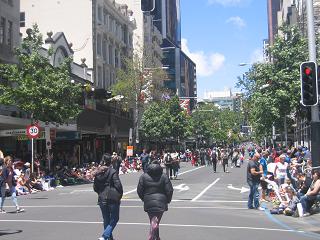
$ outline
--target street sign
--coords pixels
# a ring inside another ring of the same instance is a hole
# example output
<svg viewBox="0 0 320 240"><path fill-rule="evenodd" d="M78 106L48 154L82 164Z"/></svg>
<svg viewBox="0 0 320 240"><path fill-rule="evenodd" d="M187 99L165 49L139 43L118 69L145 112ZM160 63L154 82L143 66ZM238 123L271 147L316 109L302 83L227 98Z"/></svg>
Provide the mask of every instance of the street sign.
<svg viewBox="0 0 320 240"><path fill-rule="evenodd" d="M39 134L40 131L38 126L34 125L31 125L27 126L27 135L30 139L37 138L38 138Z"/></svg>
<svg viewBox="0 0 320 240"><path fill-rule="evenodd" d="M127 146L127 156L133 156L133 146Z"/></svg>

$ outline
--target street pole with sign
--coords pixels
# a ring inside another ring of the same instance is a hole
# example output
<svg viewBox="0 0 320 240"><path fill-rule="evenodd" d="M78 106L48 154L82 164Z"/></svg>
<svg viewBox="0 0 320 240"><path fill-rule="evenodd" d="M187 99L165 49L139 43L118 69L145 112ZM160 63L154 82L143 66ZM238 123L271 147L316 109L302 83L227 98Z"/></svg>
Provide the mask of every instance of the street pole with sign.
<svg viewBox="0 0 320 240"><path fill-rule="evenodd" d="M315 167L319 166L320 148L319 149L320 141L320 134L319 132L320 128L319 115L318 104L314 106L311 106L311 146L312 162L312 166ZM313 0L306 0L307 15L308 29L308 39L309 57L309 61L316 63L317 62L316 55L316 45L315 36L314 21L313 4Z"/></svg>
<svg viewBox="0 0 320 240"><path fill-rule="evenodd" d="M29 139L31 139L31 171L33 174L34 170L34 138L37 138L39 135L39 127L36 125L29 125L26 130L27 130L26 132Z"/></svg>

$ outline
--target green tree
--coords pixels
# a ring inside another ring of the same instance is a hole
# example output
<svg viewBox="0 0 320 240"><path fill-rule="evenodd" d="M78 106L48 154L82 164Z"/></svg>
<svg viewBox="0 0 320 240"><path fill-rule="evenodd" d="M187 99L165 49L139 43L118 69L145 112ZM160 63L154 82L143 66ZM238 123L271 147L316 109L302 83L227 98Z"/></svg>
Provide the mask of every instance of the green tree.
<svg viewBox="0 0 320 240"><path fill-rule="evenodd" d="M17 65L9 64L0 64L0 76L1 80L0 85L1 92L0 99L0 104L13 105L26 112L30 113L33 119L52 122L64 123L78 115L81 109L78 104L81 94L81 87L70 82L70 65L71 59L67 59L62 63L60 67L55 68L49 63L49 58L52 54L52 51L49 51L47 56L40 52L42 44L42 37L36 24L32 29L28 31L28 36L23 41L20 48L15 50L16 56L19 63Z"/></svg>
<svg viewBox="0 0 320 240"><path fill-rule="evenodd" d="M166 101L160 101L151 103L147 108L144 113L141 122L141 129L145 138L159 143L163 143L170 139L174 139L175 141L182 140L186 138L188 134L189 121L189 117L187 113L180 108L178 96Z"/></svg>
<svg viewBox="0 0 320 240"><path fill-rule="evenodd" d="M285 116L301 111L300 98L300 78L299 67L302 62L307 60L307 41L296 27L284 26L280 28L281 32L276 38L273 46L270 47L269 51L273 59L272 63L259 63L253 64L250 70L245 74L243 78L238 78L238 82L237 86L242 89L248 109L249 120L254 129L257 138L261 139L265 136L271 136L272 129L272 125L276 125L277 129L283 130Z"/></svg>
<svg viewBox="0 0 320 240"><path fill-rule="evenodd" d="M221 110L215 106L211 103L207 103L198 107L192 114L191 119L192 126L193 130L193 135L196 139L201 136L202 140L206 141L207 143L211 143L212 141L221 143L223 142L227 143L239 142L240 125L243 121L242 113L238 112L234 112L227 109Z"/></svg>

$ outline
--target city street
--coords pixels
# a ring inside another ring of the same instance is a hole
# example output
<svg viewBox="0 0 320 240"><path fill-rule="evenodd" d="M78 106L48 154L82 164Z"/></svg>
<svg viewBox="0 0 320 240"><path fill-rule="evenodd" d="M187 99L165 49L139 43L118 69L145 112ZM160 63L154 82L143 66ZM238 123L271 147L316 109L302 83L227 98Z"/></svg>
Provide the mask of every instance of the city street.
<svg viewBox="0 0 320 240"><path fill-rule="evenodd" d="M223 173L220 165L215 175L210 167L191 167L191 163L182 163L179 178L172 181L175 189L172 203L169 207L169 211L165 213L160 226L160 233L161 239L192 240L215 239L223 240L244 239L288 239L293 240L320 239L319 230L319 214L304 218L296 218L279 215L271 215L267 211L250 210L246 209L247 190L245 180L246 167L231 169L231 173ZM13 240L23 239L38 240L42 239L51 240L61 239L80 240L98 239L102 231L100 211L96 204L97 196L92 190L92 184L60 188L49 192L43 192L26 196L20 196L18 200L27 211L19 214L9 211L14 211L11 200L7 199L5 204L7 213L0 215L0 239ZM140 173L131 173L133 174L122 175L121 179L124 187L124 198L121 205L120 220L114 232L115 240L138 240L147 239L149 225L147 216L137 195L135 190Z"/></svg>

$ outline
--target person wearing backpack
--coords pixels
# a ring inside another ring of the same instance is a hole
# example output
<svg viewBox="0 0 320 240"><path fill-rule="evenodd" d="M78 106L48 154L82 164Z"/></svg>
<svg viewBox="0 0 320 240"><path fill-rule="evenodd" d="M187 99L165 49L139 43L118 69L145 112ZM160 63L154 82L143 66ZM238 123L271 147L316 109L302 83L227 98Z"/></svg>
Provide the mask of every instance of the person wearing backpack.
<svg viewBox="0 0 320 240"><path fill-rule="evenodd" d="M93 186L94 190L98 195L98 204L100 207L103 219L104 229L102 236L97 240L113 240L113 236L112 233L118 222L119 221L120 203L123 193L123 189L122 184L116 170L111 166L112 158L110 154L104 154L102 158L101 165L95 173L94 183Z"/></svg>
<svg viewBox="0 0 320 240"><path fill-rule="evenodd" d="M173 176L173 168L172 163L173 165L173 160L171 155L169 151L168 150L164 156L164 163L166 168L166 172L167 176L171 179Z"/></svg>

